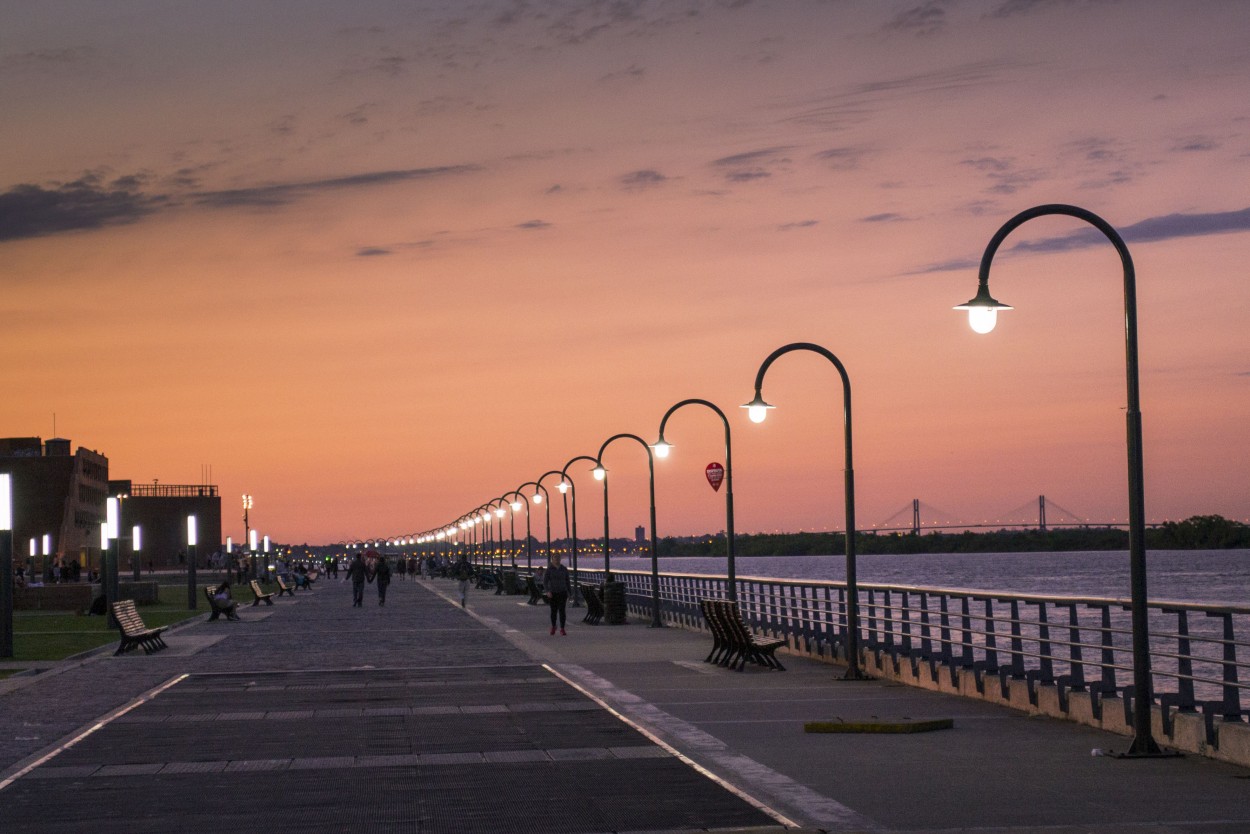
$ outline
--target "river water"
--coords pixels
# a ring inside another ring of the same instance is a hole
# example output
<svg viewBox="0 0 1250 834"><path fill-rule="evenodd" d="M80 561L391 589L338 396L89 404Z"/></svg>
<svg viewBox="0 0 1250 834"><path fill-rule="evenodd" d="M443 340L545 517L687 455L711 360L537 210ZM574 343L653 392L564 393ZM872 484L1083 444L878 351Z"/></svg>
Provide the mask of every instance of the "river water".
<svg viewBox="0 0 1250 834"><path fill-rule="evenodd" d="M1128 553L1124 551L1073 552L922 554L862 554L857 557L857 573L860 584L891 584L998 591L1025 594L1127 598L1130 594ZM1149 599L1250 606L1250 550L1188 550L1147 552L1148 595ZM844 580L845 576L845 555L742 557L736 560L737 575L790 579ZM724 557L662 558L660 572L724 575L727 569ZM612 567L617 570L650 570L649 558L613 556ZM602 557L581 556L578 567L602 568Z"/></svg>

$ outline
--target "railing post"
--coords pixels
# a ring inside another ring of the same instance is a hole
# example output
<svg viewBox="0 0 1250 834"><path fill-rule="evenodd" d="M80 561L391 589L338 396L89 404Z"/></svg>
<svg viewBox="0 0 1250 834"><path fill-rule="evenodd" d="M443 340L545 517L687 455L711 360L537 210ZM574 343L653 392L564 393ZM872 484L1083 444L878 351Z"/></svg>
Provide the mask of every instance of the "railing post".
<svg viewBox="0 0 1250 834"><path fill-rule="evenodd" d="M1039 656L1040 680L1044 683L1053 683L1054 679L1047 606L1046 602L1042 601L1037 603L1038 609Z"/></svg>
<svg viewBox="0 0 1250 834"><path fill-rule="evenodd" d="M965 596L960 598L961 604L961 645L962 649L961 664L966 668L972 667L974 663L974 651L973 647L970 608L970 598Z"/></svg>
<svg viewBox="0 0 1250 834"><path fill-rule="evenodd" d="M928 595L922 591L919 595L920 613L921 655L927 659L931 658L933 653L932 648L930 614L928 607Z"/></svg>
<svg viewBox="0 0 1250 834"><path fill-rule="evenodd" d="M995 620L993 605L994 599L987 596L984 600L985 617L984 621L985 639L985 660L988 671L997 671L999 667L997 651Z"/></svg>
<svg viewBox="0 0 1250 834"><path fill-rule="evenodd" d="M939 653L943 663L950 664L952 657L952 647L949 612L948 607L948 598L946 594L941 594L939 601L940 610L939 621Z"/></svg>
<svg viewBox="0 0 1250 834"><path fill-rule="evenodd" d="M1084 667L1080 631L1079 616L1076 603L1072 603L1067 606L1069 610L1069 688L1074 691L1083 691L1085 687Z"/></svg>
<svg viewBox="0 0 1250 834"><path fill-rule="evenodd" d="M1217 616L1223 619L1222 685L1222 717L1228 721L1241 721L1240 693L1238 679L1235 635L1232 612L1211 614L1207 616Z"/></svg>
<svg viewBox="0 0 1250 834"><path fill-rule="evenodd" d="M1023 678L1025 674L1023 655L1023 645L1019 607L1019 601L1014 598L1010 600L1011 632L1010 644L1011 648L1011 660L1010 665L1012 678Z"/></svg>

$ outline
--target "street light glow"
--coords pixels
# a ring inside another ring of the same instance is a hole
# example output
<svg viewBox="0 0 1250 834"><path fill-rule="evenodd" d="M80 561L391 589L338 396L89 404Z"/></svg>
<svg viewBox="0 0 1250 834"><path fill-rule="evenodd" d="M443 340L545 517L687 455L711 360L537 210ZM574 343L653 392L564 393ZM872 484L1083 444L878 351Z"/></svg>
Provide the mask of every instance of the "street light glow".
<svg viewBox="0 0 1250 834"><path fill-rule="evenodd" d="M744 404L740 407L747 409L748 418L755 423L762 423L766 419L768 411L776 407L764 401L761 393L757 391L756 395L750 403Z"/></svg>
<svg viewBox="0 0 1250 834"><path fill-rule="evenodd" d="M12 528L12 487L10 474L0 474L0 531L10 531Z"/></svg>
<svg viewBox="0 0 1250 834"><path fill-rule="evenodd" d="M188 546L196 546L198 543L196 516L192 515L187 515L187 542Z"/></svg>
<svg viewBox="0 0 1250 834"><path fill-rule="evenodd" d="M557 486L557 488L561 494L566 494L569 489L569 485L567 481L561 480Z"/></svg>
<svg viewBox="0 0 1250 834"><path fill-rule="evenodd" d="M543 499L542 494L536 491L532 497L533 502L537 504L541 504Z"/></svg>
<svg viewBox="0 0 1250 834"><path fill-rule="evenodd" d="M667 458L673 445L661 439L651 447L653 450L656 457L662 459Z"/></svg>
<svg viewBox="0 0 1250 834"><path fill-rule="evenodd" d="M969 313L969 324L973 331L979 334L989 334L995 327L998 310L1009 310L1013 308L994 299L989 293L987 284L981 284L974 298L952 309L965 310Z"/></svg>
<svg viewBox="0 0 1250 834"><path fill-rule="evenodd" d="M597 465L592 471L593 476L596 480L603 481L606 477L607 470L601 465Z"/></svg>

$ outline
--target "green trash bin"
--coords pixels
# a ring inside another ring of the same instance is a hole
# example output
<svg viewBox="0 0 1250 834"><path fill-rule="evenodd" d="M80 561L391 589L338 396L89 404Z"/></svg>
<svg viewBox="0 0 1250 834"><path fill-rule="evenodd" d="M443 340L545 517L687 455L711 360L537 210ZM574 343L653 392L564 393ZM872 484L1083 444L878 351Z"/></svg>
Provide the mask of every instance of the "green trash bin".
<svg viewBox="0 0 1250 834"><path fill-rule="evenodd" d="M621 582L613 581L603 583L602 590L605 622L610 625L616 625L627 624L627 614L625 584Z"/></svg>

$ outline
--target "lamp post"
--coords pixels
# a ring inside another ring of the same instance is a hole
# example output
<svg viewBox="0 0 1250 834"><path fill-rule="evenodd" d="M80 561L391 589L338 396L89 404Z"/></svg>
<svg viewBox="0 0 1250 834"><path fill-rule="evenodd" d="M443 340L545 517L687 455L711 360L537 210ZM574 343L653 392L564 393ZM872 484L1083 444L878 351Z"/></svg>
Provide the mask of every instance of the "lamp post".
<svg viewBox="0 0 1250 834"><path fill-rule="evenodd" d="M258 544L258 535L257 531L249 529L248 534L249 561L251 568L252 579L259 579L257 554Z"/></svg>
<svg viewBox="0 0 1250 834"><path fill-rule="evenodd" d="M1133 680L1133 740L1125 756L1131 757L1155 757L1165 755L1153 738L1151 715L1153 700L1149 641L1142 428L1140 407L1135 272L1127 246L1116 230L1101 217L1083 208L1062 204L1046 204L1027 209L1008 220L992 237L980 262L978 291L973 299L954 308L968 311L970 324L977 333L989 333L995 325L998 310L1013 309L993 299L988 290L989 271L993 258L1004 239L1021 224L1037 217L1052 215L1071 216L1092 225L1106 236L1119 254L1122 263L1124 304L1127 402L1126 413L1126 444L1127 448Z"/></svg>
<svg viewBox="0 0 1250 834"><path fill-rule="evenodd" d="M250 543L250 561L253 579L258 579L255 554L256 548L255 543L256 539L250 528L249 512L253 505L253 496L249 494L243 494L242 498L243 520L245 528L245 532L244 541Z"/></svg>
<svg viewBox="0 0 1250 834"><path fill-rule="evenodd" d="M7 658L13 657L13 557L12 476L7 473L0 473L0 657Z"/></svg>
<svg viewBox="0 0 1250 834"><path fill-rule="evenodd" d="M505 497L513 495L518 497L523 501L526 508L526 552L527 569L532 571L532 540L530 518L530 499L521 489L528 484L523 484L511 492L505 494ZM514 514L520 510L519 502L513 501L511 504ZM512 565L515 567L515 558Z"/></svg>
<svg viewBox="0 0 1250 834"><path fill-rule="evenodd" d="M142 549L141 534L141 527L133 524L131 541L132 543L132 575L133 581L137 583L141 580L141 576L140 553Z"/></svg>
<svg viewBox="0 0 1250 834"><path fill-rule="evenodd" d="M737 601L735 557L735 534L733 492L733 474L731 432L729 421L721 409L707 400L693 398L681 401L668 409L661 421L659 431L659 438L653 447L656 457L666 458L673 445L665 440L664 432L668 421L675 412L688 405L701 405L713 411L723 423L725 447L726 510L727 560L727 590L728 600ZM656 606L658 611L658 571L653 567L653 592L656 598Z"/></svg>
<svg viewBox="0 0 1250 834"><path fill-rule="evenodd" d="M647 454L649 477L650 545L653 555L656 550L656 541L655 526L656 522L654 480L654 457L651 447L639 436L628 433L620 433L608 438L601 446L596 459L599 463L594 471L595 478L603 481L604 513L604 538L605 582L611 582L610 561L609 514L607 471L602 464L604 454L609 445L619 439L631 439L640 444Z"/></svg>
<svg viewBox="0 0 1250 834"><path fill-rule="evenodd" d="M111 496L106 499L106 528L107 544L105 550L108 556L102 560L105 562L102 580L107 605L109 606L109 624L115 627L116 621L111 607L119 598L119 582L118 575L120 551L120 524L121 502L118 496Z"/></svg>
<svg viewBox="0 0 1250 834"><path fill-rule="evenodd" d="M568 474L569 466L578 461L586 461L598 466L598 461L594 458L584 455L579 455L569 460L561 470L562 479L559 485L559 489L565 499L564 504L566 520L566 531L571 539L572 564L574 589L573 600L573 607L581 607L578 573L578 538L577 534L575 484L573 480Z"/></svg>
<svg viewBox="0 0 1250 834"><path fill-rule="evenodd" d="M196 554L198 539L197 519L195 515L188 515L186 519L187 526L188 566L187 578L188 598L188 610L196 610L198 604L196 590Z"/></svg>
<svg viewBox="0 0 1250 834"><path fill-rule="evenodd" d="M545 512L545 524L546 546L545 562L549 564L551 551L550 518L550 509L549 494L545 487L541 485L541 477L537 481L527 482L521 486L534 486L536 491L530 496L533 503L543 505ZM543 478L548 474L553 474L549 472L544 474Z"/></svg>
<svg viewBox="0 0 1250 834"><path fill-rule="evenodd" d="M844 401L843 417L844 441L845 557L847 607L847 634L846 651L848 670L844 676L844 680L865 680L870 678L861 669L859 653L859 609L856 573L855 520L855 503L853 461L851 391L849 378L841 361L829 350L817 344L800 342L786 345L775 350L762 363L757 373L754 386L755 395L752 401L744 405L751 420L758 423L766 418L768 410L774 408L762 398L762 383L771 364L782 355L798 350L814 352L829 360L838 372L842 382Z"/></svg>

